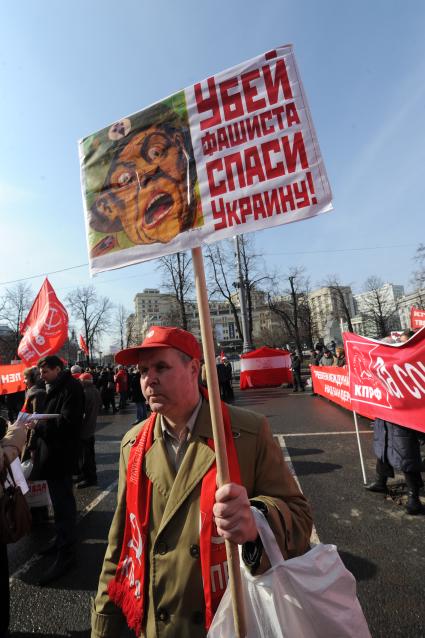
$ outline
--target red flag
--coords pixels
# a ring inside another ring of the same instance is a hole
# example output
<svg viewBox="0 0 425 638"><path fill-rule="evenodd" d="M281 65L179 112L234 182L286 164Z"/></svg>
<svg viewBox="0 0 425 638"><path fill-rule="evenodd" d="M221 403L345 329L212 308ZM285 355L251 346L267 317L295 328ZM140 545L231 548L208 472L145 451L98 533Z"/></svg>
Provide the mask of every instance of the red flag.
<svg viewBox="0 0 425 638"><path fill-rule="evenodd" d="M423 310L418 309L414 307L411 307L411 328L412 330L416 330L422 328L425 324L425 311Z"/></svg>
<svg viewBox="0 0 425 638"><path fill-rule="evenodd" d="M362 414L365 407L371 415L391 422L425 432L425 326L406 342L397 344L388 344L350 333L344 333L344 348L348 362L351 401L352 409Z"/></svg>
<svg viewBox="0 0 425 638"><path fill-rule="evenodd" d="M82 335L80 335L79 340L79 344L82 351L88 356L89 356L89 350L87 345Z"/></svg>
<svg viewBox="0 0 425 638"><path fill-rule="evenodd" d="M68 313L57 297L53 288L47 278L46 278L32 306L26 319L21 327L21 332L24 336L18 348L18 356L28 365L35 365L40 358L47 355L56 353L66 341L68 332Z"/></svg>

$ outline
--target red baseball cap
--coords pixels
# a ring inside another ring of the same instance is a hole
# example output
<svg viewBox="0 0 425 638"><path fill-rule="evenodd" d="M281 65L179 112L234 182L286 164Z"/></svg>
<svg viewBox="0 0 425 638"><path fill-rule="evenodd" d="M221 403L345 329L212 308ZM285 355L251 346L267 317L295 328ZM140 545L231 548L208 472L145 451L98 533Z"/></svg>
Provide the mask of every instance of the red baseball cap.
<svg viewBox="0 0 425 638"><path fill-rule="evenodd" d="M136 365L139 361L139 354L141 350L156 348L174 348L184 353L193 359L201 359L202 355L201 347L194 335L182 329L175 327L152 326L149 330L144 340L141 345L122 350L115 355L115 361L120 364L129 365Z"/></svg>

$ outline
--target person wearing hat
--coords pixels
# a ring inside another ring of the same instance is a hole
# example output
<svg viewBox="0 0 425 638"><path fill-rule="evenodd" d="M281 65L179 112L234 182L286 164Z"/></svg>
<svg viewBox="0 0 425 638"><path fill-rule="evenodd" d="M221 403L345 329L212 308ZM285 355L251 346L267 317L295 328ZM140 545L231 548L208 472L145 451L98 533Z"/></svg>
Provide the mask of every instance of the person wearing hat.
<svg viewBox="0 0 425 638"><path fill-rule="evenodd" d="M265 514L286 559L301 554L308 550L312 524L309 505L294 480L264 416L221 403L231 482L218 489L212 428L207 392L198 385L201 349L193 335L179 328L153 326L141 345L123 350L116 355L117 363L139 366L142 391L152 411L151 416L125 434L121 446L117 508L110 528L108 545L92 610L92 638L111 638L119 635L124 619L137 636L169 638L180 636L205 637L226 586L227 566L224 539L241 544L244 561L256 575L269 568L270 564L259 540L251 505L260 509Z"/></svg>
<svg viewBox="0 0 425 638"><path fill-rule="evenodd" d="M84 392L84 414L80 436L80 447L79 462L80 474L76 485L77 489L88 488L86 487L97 485L97 472L95 456L95 434L97 419L100 409L102 401L101 396L93 381L93 377L91 373L85 372L79 375L79 380L82 384Z"/></svg>
<svg viewBox="0 0 425 638"><path fill-rule="evenodd" d="M76 364L72 366L70 370L73 377L77 379L79 378L82 372L82 367Z"/></svg>

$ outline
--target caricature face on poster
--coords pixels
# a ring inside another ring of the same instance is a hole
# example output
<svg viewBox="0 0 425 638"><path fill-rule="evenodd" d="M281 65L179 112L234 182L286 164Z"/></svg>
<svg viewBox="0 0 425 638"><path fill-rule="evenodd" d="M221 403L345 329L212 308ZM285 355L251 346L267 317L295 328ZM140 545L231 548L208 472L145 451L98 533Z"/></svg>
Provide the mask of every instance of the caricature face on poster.
<svg viewBox="0 0 425 638"><path fill-rule="evenodd" d="M95 273L144 261L245 233L296 221L332 210L331 193L313 124L291 46L280 47L199 82L139 112L122 119L80 141L80 157L83 195L91 273Z"/></svg>
<svg viewBox="0 0 425 638"><path fill-rule="evenodd" d="M131 246L167 243L179 234L202 224L199 196L196 192L197 178L183 92L170 99L123 120L84 141L87 182L87 215L90 256L96 258L115 250L124 249Z"/></svg>

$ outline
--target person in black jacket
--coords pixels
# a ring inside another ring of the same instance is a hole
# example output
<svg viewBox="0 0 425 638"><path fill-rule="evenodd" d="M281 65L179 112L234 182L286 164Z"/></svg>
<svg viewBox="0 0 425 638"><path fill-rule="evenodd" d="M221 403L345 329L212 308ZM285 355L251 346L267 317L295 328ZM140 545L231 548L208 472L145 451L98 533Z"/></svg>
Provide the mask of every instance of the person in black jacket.
<svg viewBox="0 0 425 638"><path fill-rule="evenodd" d="M76 488L81 489L92 486L97 485L97 473L95 453L95 435L97 420L102 402L100 394L93 381L93 377L91 373L85 372L80 375L78 380L82 385L84 393L84 413L83 424L80 433L79 468L80 472Z"/></svg>
<svg viewBox="0 0 425 638"><path fill-rule="evenodd" d="M304 385L301 378L301 361L296 351L291 351L291 367L293 378L294 389L293 392L298 392L298 388L304 393Z"/></svg>
<svg viewBox="0 0 425 638"><path fill-rule="evenodd" d="M375 481L365 487L370 491L387 493L387 480L394 477L394 470L398 470L403 472L408 490L408 499L406 507L407 513L411 515L419 514L424 512L419 496L420 488L424 485L421 474L422 462L420 451L420 433L410 428L376 418L374 422L374 452L377 459L376 464L376 476Z"/></svg>
<svg viewBox="0 0 425 638"><path fill-rule="evenodd" d="M55 555L55 561L39 581L39 585L46 585L68 571L75 564L76 520L76 505L73 492L72 475L77 464L80 434L84 411L84 395L81 383L73 378L69 370L64 370L63 362L59 357L53 355L44 357L38 362L41 378L45 381L47 394L44 410L46 414L60 414L58 418L39 422L36 426L38 435L42 437L46 444L48 452L47 457L41 470L41 477L47 481L54 513L56 536L47 548L39 553Z"/></svg>
<svg viewBox="0 0 425 638"><path fill-rule="evenodd" d="M132 399L136 405L136 420L132 423L134 425L147 418L147 411L146 400L143 394L141 389L140 378L141 376L140 371L137 370L130 378L130 387Z"/></svg>

